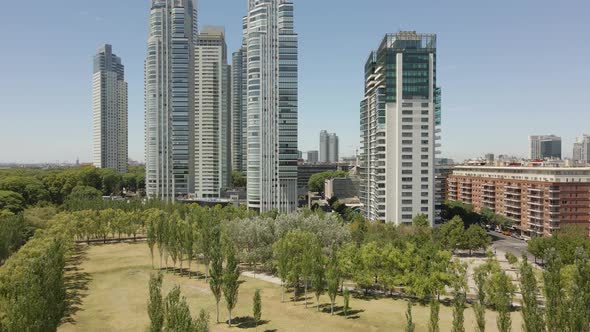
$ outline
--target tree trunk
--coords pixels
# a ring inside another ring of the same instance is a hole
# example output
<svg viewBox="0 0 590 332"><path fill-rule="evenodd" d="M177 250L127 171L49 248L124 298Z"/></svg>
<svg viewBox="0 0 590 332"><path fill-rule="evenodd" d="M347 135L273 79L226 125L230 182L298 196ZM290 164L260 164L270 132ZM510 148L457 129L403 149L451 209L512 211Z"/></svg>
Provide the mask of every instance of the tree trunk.
<svg viewBox="0 0 590 332"><path fill-rule="evenodd" d="M216 301L216 314L217 318L216 320L218 324L219 322L219 301Z"/></svg>
<svg viewBox="0 0 590 332"><path fill-rule="evenodd" d="M304 278L304 294L305 308L309 307L308 306L307 299L307 278Z"/></svg>
<svg viewBox="0 0 590 332"><path fill-rule="evenodd" d="M316 294L317 312L318 311L319 313L320 309L319 296L319 295Z"/></svg>
<svg viewBox="0 0 590 332"><path fill-rule="evenodd" d="M181 258L180 260L180 275L182 278L183 274L183 262Z"/></svg>
<svg viewBox="0 0 590 332"><path fill-rule="evenodd" d="M331 315L335 314L334 313L334 303L335 302L331 301Z"/></svg>
<svg viewBox="0 0 590 332"><path fill-rule="evenodd" d="M284 281L281 281L281 302L284 303L284 296L285 292L284 285Z"/></svg>
<svg viewBox="0 0 590 332"><path fill-rule="evenodd" d="M188 270L188 276L190 280L191 277L191 264L192 260L189 259Z"/></svg>
<svg viewBox="0 0 590 332"><path fill-rule="evenodd" d="M230 328L232 324L231 321L232 319L231 310L227 310L229 311L229 326Z"/></svg>

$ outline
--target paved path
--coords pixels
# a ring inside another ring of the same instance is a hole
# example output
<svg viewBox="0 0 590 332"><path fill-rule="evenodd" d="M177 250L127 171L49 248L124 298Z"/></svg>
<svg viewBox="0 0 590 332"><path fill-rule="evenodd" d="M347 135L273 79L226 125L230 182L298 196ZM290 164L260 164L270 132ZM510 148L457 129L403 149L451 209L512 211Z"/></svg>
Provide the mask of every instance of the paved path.
<svg viewBox="0 0 590 332"><path fill-rule="evenodd" d="M493 232L488 233L492 238L492 243L491 250L496 250L496 255L499 260L505 260L505 253L510 252L516 256L520 260L523 254L527 255L529 262L534 262L534 256L528 252L527 247L527 243L526 241L503 235L504 234Z"/></svg>

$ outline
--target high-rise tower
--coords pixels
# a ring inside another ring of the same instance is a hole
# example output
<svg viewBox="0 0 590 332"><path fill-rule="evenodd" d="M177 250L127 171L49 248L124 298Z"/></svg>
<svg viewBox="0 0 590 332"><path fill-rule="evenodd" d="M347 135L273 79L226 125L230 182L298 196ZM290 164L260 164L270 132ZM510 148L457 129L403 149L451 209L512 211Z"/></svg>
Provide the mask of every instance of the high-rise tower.
<svg viewBox="0 0 590 332"><path fill-rule="evenodd" d="M230 68L227 64L227 55L224 29L220 27L204 27L199 34L195 55L195 111L194 134L195 193L198 198L219 198L221 194L221 189L229 187L231 163L230 154Z"/></svg>
<svg viewBox="0 0 590 332"><path fill-rule="evenodd" d="M412 222L413 217L420 214L426 215L432 225L436 218L435 203L435 159L440 121L440 90L436 84L436 35L417 33L413 31L404 31L393 34L386 34L377 51L371 52L365 66L365 97L362 101L360 110L361 140L360 162L361 166L361 199L366 217L371 220L377 220L399 224Z"/></svg>
<svg viewBox="0 0 590 332"><path fill-rule="evenodd" d="M185 196L194 191L194 125L194 54L197 31L197 15L193 0L151 0L149 34L145 67L145 105L146 109L145 120L146 191L149 198L159 198L168 201L180 196Z"/></svg>
<svg viewBox="0 0 590 332"><path fill-rule="evenodd" d="M297 170L298 76L298 36L294 31L292 2L285 0L248 0L248 13L244 21L244 47L246 62L246 75L247 131L247 194L249 207L262 212L277 209L281 212L291 212L297 208Z"/></svg>
<svg viewBox="0 0 590 332"><path fill-rule="evenodd" d="M128 158L128 105L127 84L124 77L124 67L120 58L113 54L111 45L106 44L100 47L94 58L93 83L93 153L94 165L99 168L111 168L120 173L127 172Z"/></svg>

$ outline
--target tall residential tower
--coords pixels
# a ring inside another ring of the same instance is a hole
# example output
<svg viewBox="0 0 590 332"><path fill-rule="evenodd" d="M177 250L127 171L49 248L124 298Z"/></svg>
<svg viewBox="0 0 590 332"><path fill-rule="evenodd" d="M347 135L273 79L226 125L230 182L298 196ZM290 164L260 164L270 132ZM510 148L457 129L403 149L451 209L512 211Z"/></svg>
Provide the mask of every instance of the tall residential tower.
<svg viewBox="0 0 590 332"><path fill-rule="evenodd" d="M590 162L590 135L583 135L577 138L574 144L573 151L573 161L579 162L586 163Z"/></svg>
<svg viewBox="0 0 590 332"><path fill-rule="evenodd" d="M329 133L325 130L320 131L320 145L319 154L320 152L319 162L324 163L334 163L338 162L339 158L339 141L338 136L334 133Z"/></svg>
<svg viewBox="0 0 590 332"><path fill-rule="evenodd" d="M244 21L244 48L246 60L246 82L247 136L247 191L249 208L263 212L276 209L282 212L292 212L297 208L298 96L298 35L294 32L293 11L293 3L286 0L248 0L248 13Z"/></svg>
<svg viewBox="0 0 590 332"><path fill-rule="evenodd" d="M122 174L127 171L128 159L128 107L127 84L124 77L124 68L120 58L113 54L111 45L106 44L100 47L94 58L93 83L93 153L94 165L99 168L111 168Z"/></svg>
<svg viewBox="0 0 590 332"><path fill-rule="evenodd" d="M361 136L360 167L361 181L361 200L365 207L363 212L368 219L400 224L412 222L413 217L420 214L426 215L432 225L436 218L435 203L435 159L440 121L440 90L436 84L436 35L417 33L413 31L403 31L393 34L387 34L376 51L371 52L365 66L365 96L361 103L360 112Z"/></svg>
<svg viewBox="0 0 590 332"><path fill-rule="evenodd" d="M146 109L145 120L146 188L148 197L169 200L194 192L194 112L195 108L194 97L194 86L195 82L194 71L194 57L197 34L197 15L193 0L151 0L149 35L145 67L145 105Z"/></svg>
<svg viewBox="0 0 590 332"><path fill-rule="evenodd" d="M228 187L230 182L231 166L230 151L231 147L230 136L230 104L231 100L230 85L230 68L227 63L227 55L224 29L220 27L204 27L199 33L197 45L195 49L195 94L194 151L194 182L196 198L221 198L221 190Z"/></svg>

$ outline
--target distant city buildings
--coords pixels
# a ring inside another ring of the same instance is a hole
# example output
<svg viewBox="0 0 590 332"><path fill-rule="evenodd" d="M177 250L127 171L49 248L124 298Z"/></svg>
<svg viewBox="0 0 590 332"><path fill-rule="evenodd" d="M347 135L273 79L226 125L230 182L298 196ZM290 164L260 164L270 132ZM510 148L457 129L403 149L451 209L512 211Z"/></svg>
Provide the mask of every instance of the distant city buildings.
<svg viewBox="0 0 590 332"><path fill-rule="evenodd" d="M324 163L335 163L339 161L339 140L338 136L334 133L329 133L325 130L320 131L320 143L319 158L319 162Z"/></svg>
<svg viewBox="0 0 590 332"><path fill-rule="evenodd" d="M146 110L145 121L146 187L147 198L157 198L168 201L194 193L194 166L195 82L195 48L197 37L197 13L192 0L151 0L149 32L145 65L145 104Z"/></svg>
<svg viewBox="0 0 590 332"><path fill-rule="evenodd" d="M562 159L562 142L560 137L553 135L534 135L529 137L530 150L529 151L529 159L533 160L556 159Z"/></svg>
<svg viewBox="0 0 590 332"><path fill-rule="evenodd" d="M245 93L247 98L247 187L249 208L263 212L275 209L281 212L294 212L297 207L298 87L298 37L294 30L293 3L286 0L248 0L248 14L244 19L244 51L245 51L247 80Z"/></svg>
<svg viewBox="0 0 590 332"><path fill-rule="evenodd" d="M573 161L575 162L590 163L590 135L583 135L578 137L573 147Z"/></svg>
<svg viewBox="0 0 590 332"><path fill-rule="evenodd" d="M370 53L364 69L365 75L365 96L361 103L360 112L361 137L360 166L361 183L360 192L364 215L369 219L399 224L412 222L413 217L420 214L425 214L433 225L437 215L435 208L435 156L438 148L440 117L440 90L436 83L436 35L417 33L413 31L404 31L386 35L377 50Z"/></svg>
<svg viewBox="0 0 590 332"><path fill-rule="evenodd" d="M95 167L113 169L120 173L126 173L128 165L128 100L127 83L124 76L124 67L120 58L113 54L111 45L106 44L100 47L94 59L92 95L93 101L93 162Z"/></svg>
<svg viewBox="0 0 590 332"><path fill-rule="evenodd" d="M230 116L231 93L230 82L230 68L227 63L227 55L224 29L220 27L214 27L206 26L200 31L195 52L195 99L194 144L194 193L197 198L221 198L221 190L228 187L231 181L231 160L230 151L231 147Z"/></svg>
<svg viewBox="0 0 590 332"><path fill-rule="evenodd" d="M314 164L319 162L319 152L316 150L312 150L314 151L308 151L307 154L307 163Z"/></svg>
<svg viewBox="0 0 590 332"><path fill-rule="evenodd" d="M513 221L524 236L531 237L549 236L566 225L581 225L586 227L586 233L590 224L590 168L552 167L535 166L531 167L510 166L506 167L472 166L457 166L452 170L452 174L447 178L446 199L453 201L458 201L473 205L476 211L486 208Z"/></svg>

